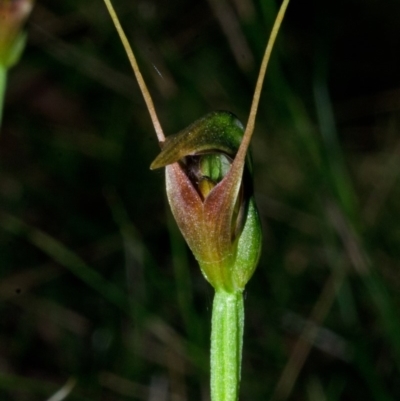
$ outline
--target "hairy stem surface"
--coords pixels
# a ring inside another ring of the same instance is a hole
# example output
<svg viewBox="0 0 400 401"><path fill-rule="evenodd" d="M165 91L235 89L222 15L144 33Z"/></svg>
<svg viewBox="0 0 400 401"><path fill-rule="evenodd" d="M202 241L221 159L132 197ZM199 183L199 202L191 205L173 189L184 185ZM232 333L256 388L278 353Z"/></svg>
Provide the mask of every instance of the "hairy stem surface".
<svg viewBox="0 0 400 401"><path fill-rule="evenodd" d="M212 401L237 401L238 399L241 370L242 346L243 340L244 312L243 297L242 292L238 292L230 293L222 291L216 291L213 303L211 338L211 397Z"/></svg>

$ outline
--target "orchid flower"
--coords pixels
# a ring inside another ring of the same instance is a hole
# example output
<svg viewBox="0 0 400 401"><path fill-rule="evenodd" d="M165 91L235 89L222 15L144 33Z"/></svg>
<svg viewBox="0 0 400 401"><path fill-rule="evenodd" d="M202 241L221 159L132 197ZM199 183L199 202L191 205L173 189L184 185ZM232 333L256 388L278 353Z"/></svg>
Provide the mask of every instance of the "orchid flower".
<svg viewBox="0 0 400 401"><path fill-rule="evenodd" d="M211 401L237 401L239 392L244 319L243 290L254 271L260 255L262 238L260 221L254 199L251 176L251 162L248 150L253 132L262 87L269 58L289 1L283 0L269 39L261 66L246 129L232 113L220 111L208 114L175 135L165 137L159 121L149 92L141 74L135 57L110 0L104 0L128 56L148 109L162 150L151 165L151 169L165 167L167 197L178 227L198 262L205 278L215 289L212 316L211 345Z"/></svg>
<svg viewBox="0 0 400 401"><path fill-rule="evenodd" d="M239 120L230 112L213 112L198 120L176 135L169 136L162 145L162 151L151 165L152 169L166 167L166 191L173 215L185 239L197 260L205 277L216 290L224 290L228 292L242 290L253 273L259 258L261 247L261 226L252 191L250 156L237 163L233 164L243 136L244 129Z"/></svg>

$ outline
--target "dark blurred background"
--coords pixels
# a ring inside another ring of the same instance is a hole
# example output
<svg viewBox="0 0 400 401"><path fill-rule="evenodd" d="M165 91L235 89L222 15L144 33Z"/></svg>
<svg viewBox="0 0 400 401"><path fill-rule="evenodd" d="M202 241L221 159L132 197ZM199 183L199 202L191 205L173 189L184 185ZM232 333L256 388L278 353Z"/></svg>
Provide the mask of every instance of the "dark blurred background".
<svg viewBox="0 0 400 401"><path fill-rule="evenodd" d="M0 395L1 401L62 400L121 400L176 401L209 400L208 354L212 289L204 280L171 217L165 196L163 171L150 172L149 166L159 150L152 125L123 49L102 0L60 1L38 1L27 25L28 44L20 63L10 72L0 142ZM326 1L292 0L274 51L263 92L253 143L256 194L264 228L263 254L258 268L246 289L246 319L242 375L241 400L396 400L400 398L400 273L399 269L400 211L400 135L399 1ZM151 91L166 134L175 133L211 110L230 110L246 123L261 57L279 4L271 0L137 1L113 0Z"/></svg>

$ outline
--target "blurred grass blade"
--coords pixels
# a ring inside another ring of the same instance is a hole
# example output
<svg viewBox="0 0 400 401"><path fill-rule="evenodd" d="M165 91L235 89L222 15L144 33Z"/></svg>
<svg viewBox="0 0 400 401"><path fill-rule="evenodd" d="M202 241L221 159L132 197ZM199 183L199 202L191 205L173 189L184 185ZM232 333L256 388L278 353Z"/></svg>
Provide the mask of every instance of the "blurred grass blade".
<svg viewBox="0 0 400 401"><path fill-rule="evenodd" d="M62 401L66 399L70 395L77 383L77 380L73 378L70 378L60 389L49 398L48 397L47 401Z"/></svg>
<svg viewBox="0 0 400 401"><path fill-rule="evenodd" d="M0 216L0 226L7 231L19 236L23 236L30 242L43 252L61 265L65 267L89 286L95 290L111 303L119 308L129 315L131 313L128 307L127 297L121 289L106 280L98 273L84 262L80 257L70 250L60 242L38 229L31 227L19 219L3 212Z"/></svg>
<svg viewBox="0 0 400 401"><path fill-rule="evenodd" d="M318 77L314 87L315 101L319 119L320 128L325 145L325 151L328 177L331 184L332 194L337 205L328 205L328 209L334 209L334 216L330 218L332 223L341 239L351 261L355 269L359 274L367 289L371 298L377 309L378 314L385 330L386 335L395 351L395 362L400 373L400 318L395 304L381 278L375 271L367 251L363 245L361 238L360 217L354 189L345 165L345 160L337 136L331 102L329 96L325 77L327 72L321 68L318 72Z"/></svg>
<svg viewBox="0 0 400 401"><path fill-rule="evenodd" d="M26 399L43 399L51 393L56 392L59 386L48 381L35 379L30 379L23 377L2 372L0 375L0 390L8 391L12 394L20 394L22 400L22 394L26 395ZM76 391L72 394L70 393L68 397L68 401L91 401L93 399L76 393ZM3 395L5 393L0 393L3 401ZM32 395L36 395L39 397L36 398ZM70 382L71 378L67 383L68 384Z"/></svg>
<svg viewBox="0 0 400 401"><path fill-rule="evenodd" d="M1 133L2 121L3 113L5 97L5 94L7 82L7 69L3 66L0 63L0 131Z"/></svg>
<svg viewBox="0 0 400 401"><path fill-rule="evenodd" d="M319 122L319 126L325 147L324 149L327 171L329 175L329 179L332 184L331 189L333 189L348 217L355 221L357 206L355 193L346 166L344 157L338 140L337 135L332 107L326 83L322 78L318 78L314 84L314 89L315 103Z"/></svg>

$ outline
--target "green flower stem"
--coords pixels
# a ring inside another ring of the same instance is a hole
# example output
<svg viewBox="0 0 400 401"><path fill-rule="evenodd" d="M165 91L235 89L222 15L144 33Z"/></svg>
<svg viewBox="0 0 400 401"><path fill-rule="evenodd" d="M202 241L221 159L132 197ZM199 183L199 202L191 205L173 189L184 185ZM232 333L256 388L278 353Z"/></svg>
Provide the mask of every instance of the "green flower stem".
<svg viewBox="0 0 400 401"><path fill-rule="evenodd" d="M0 65L0 129L2 124L2 119L4 103L5 94L7 78L7 69L2 65Z"/></svg>
<svg viewBox="0 0 400 401"><path fill-rule="evenodd" d="M241 370L244 318L244 313L243 296L241 291L230 293L223 291L217 290L213 302L211 340L211 401L237 401L238 399Z"/></svg>

